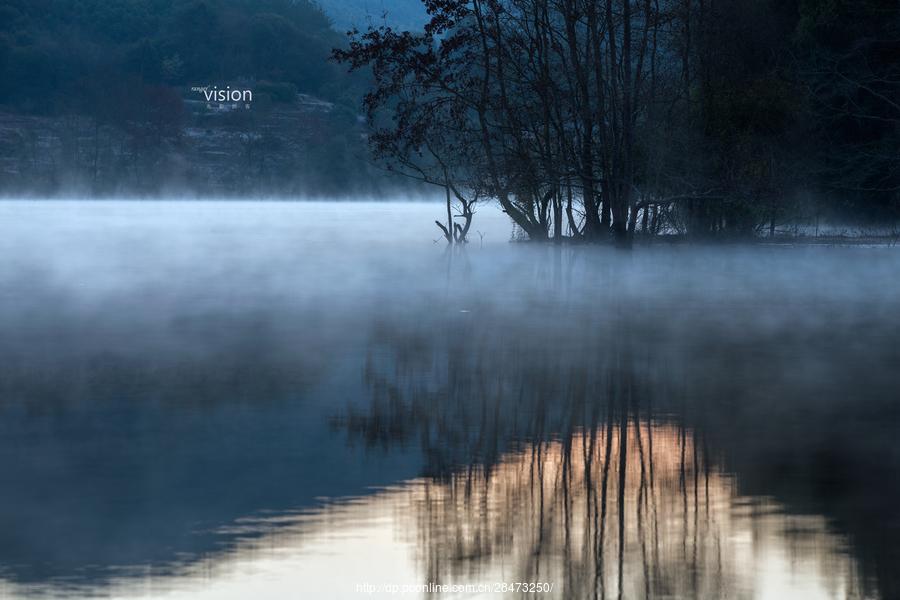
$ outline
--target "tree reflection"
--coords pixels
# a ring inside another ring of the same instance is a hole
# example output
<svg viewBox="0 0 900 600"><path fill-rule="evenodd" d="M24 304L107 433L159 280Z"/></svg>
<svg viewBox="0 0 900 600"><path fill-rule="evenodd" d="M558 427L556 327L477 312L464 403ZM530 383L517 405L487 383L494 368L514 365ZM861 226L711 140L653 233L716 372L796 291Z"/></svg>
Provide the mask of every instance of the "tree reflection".
<svg viewBox="0 0 900 600"><path fill-rule="evenodd" d="M702 336L676 344L648 325L645 307L631 305L586 322L567 319L576 306L555 299L556 317L544 320L540 297L519 312L482 305L463 313L449 300L444 315L416 323L386 317L373 332L363 374L370 393L367 404L351 406L335 421L372 448L419 444L426 459L422 484L409 488L405 509L425 581L471 581L498 572L508 581L552 581L561 587L560 598L753 597L755 592L789 593L788 585L774 577L767 562L783 559L792 565L795 584L828 591L840 597L890 596L894 578L883 571L897 557L889 545L877 544L861 551L852 545L871 530L834 531L832 496L818 497L816 506L802 505L796 496L777 489L777 477L769 477L770 490L748 487L743 472L751 462L758 473L760 453L820 452L816 419L804 418L810 429L808 440L799 445L770 421L765 409L743 409L741 423L735 423L727 394L741 372L726 365L744 360L748 368L773 368L782 355L761 358L749 337L739 345L725 335L714 337L728 349L709 355L709 339ZM784 397L810 395L815 386L807 380L788 386L783 378L772 376ZM778 436L764 445L752 435L761 430ZM848 445L844 452L851 457L866 450ZM798 489L816 473L799 474ZM872 481L858 493L871 494Z"/></svg>

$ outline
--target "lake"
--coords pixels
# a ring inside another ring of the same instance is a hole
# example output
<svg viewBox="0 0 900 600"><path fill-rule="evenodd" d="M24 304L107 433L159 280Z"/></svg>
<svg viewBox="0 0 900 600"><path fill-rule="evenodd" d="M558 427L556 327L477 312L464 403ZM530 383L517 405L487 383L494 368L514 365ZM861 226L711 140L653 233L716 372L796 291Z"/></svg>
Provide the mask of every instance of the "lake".
<svg viewBox="0 0 900 600"><path fill-rule="evenodd" d="M0 598L212 598L900 598L900 403L900 249L883 247L679 246L657 244L632 251L510 243L512 227L497 208L480 208L468 247L449 252L434 225L443 207L432 203L0 201Z"/></svg>

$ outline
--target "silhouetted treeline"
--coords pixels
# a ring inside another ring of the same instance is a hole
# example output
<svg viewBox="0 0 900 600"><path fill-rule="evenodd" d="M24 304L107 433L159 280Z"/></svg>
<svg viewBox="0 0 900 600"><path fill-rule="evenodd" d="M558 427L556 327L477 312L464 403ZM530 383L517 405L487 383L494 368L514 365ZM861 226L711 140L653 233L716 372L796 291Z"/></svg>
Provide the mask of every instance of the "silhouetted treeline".
<svg viewBox="0 0 900 600"><path fill-rule="evenodd" d="M446 189L449 222L439 224L450 241L464 240L473 202L495 198L529 239L615 239L627 243L637 234L682 233L703 236L775 234L779 228L839 217L893 222L897 215L900 172L896 150L900 145L900 9L894 1L732 0L445 0L426 2L432 19L422 35L382 27L351 35L351 47L334 55L353 69L372 68L376 84L366 97L374 153L398 172Z"/></svg>

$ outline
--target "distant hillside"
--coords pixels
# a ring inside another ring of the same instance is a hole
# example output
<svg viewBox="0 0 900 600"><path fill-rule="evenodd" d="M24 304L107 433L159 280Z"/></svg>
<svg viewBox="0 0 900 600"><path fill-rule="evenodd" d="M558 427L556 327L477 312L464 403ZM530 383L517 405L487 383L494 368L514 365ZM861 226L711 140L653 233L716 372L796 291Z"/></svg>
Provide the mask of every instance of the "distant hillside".
<svg viewBox="0 0 900 600"><path fill-rule="evenodd" d="M311 0L0 0L0 194L16 193L157 194L173 188L195 194L336 194L371 191L384 183L384 176L368 168L365 133L358 117L360 98L367 83L366 74L348 74L346 68L329 60L332 49L346 42L344 36L333 29L331 19ZM221 102L214 90L241 90L239 103Z"/></svg>
<svg viewBox="0 0 900 600"><path fill-rule="evenodd" d="M329 20L311 0L82 0L73 3L48 0L0 0L0 79L10 85L0 86L0 104L30 111L53 112L79 104L90 109L98 96L108 97L111 87L135 89L135 85L196 86L223 84L240 79L286 83L300 91L330 98L346 87L346 72L327 60L332 47L343 42L343 36L331 29Z"/></svg>
<svg viewBox="0 0 900 600"><path fill-rule="evenodd" d="M377 26L385 24L397 29L406 30L420 30L427 21L428 16L423 4L422 0L318 0L319 5L333 22L335 29L343 33L355 27L361 30L365 29L371 24Z"/></svg>

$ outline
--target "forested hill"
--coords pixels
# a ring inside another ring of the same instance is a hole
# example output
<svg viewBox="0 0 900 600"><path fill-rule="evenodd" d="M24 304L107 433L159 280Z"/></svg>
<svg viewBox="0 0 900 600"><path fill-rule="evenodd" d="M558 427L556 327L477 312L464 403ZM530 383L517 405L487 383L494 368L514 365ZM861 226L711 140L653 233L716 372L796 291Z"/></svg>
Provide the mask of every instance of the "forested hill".
<svg viewBox="0 0 900 600"><path fill-rule="evenodd" d="M343 86L344 72L326 61L331 48L342 43L342 36L333 30L326 15L312 2L299 0L0 0L0 53L4 86L0 88L0 103L27 110L48 111L81 101L91 102L100 89L105 96L112 88L133 86L136 79L145 84L186 85L191 86L240 79L288 83L303 92L334 99Z"/></svg>
<svg viewBox="0 0 900 600"><path fill-rule="evenodd" d="M193 193L361 193L385 182L383 176L365 166L366 149L358 113L367 75L351 75L328 59L332 48L345 43L345 35L333 29L332 20L313 0L0 0L0 194L23 193L150 194L180 188ZM251 90L253 101L249 106L209 104L198 88Z"/></svg>

